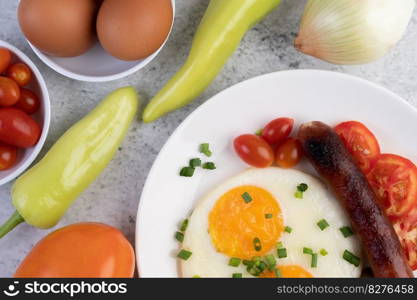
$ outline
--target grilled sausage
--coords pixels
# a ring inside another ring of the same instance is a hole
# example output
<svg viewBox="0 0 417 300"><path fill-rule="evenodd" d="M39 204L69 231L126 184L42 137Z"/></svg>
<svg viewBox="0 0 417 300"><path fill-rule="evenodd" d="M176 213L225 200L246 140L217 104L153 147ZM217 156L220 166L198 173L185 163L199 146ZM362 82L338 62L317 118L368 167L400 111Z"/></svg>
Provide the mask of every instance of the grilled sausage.
<svg viewBox="0 0 417 300"><path fill-rule="evenodd" d="M379 205L376 197L365 176L361 171L337 134L332 128L322 122L311 122L301 126L298 136L302 144L305 155L331 188L345 209L352 223L354 230L359 237L372 269L375 277L393 278L400 277L413 277L412 271L408 265L399 241L391 224L384 211Z"/></svg>

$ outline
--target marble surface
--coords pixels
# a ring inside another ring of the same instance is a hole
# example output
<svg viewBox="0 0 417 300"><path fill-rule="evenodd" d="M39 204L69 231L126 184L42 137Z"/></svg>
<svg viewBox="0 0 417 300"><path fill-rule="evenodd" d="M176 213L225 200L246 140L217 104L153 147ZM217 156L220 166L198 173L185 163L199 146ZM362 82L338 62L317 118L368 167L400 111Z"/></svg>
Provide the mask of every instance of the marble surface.
<svg viewBox="0 0 417 300"><path fill-rule="evenodd" d="M261 74L288 69L323 69L352 74L377 83L392 90L417 107L417 15L416 11L404 38L387 56L377 62L362 66L335 66L298 53L291 44L296 34L305 1L283 0L281 7L269 15L264 21L248 32L240 47L226 65L223 71L206 91L190 105L150 124L144 124L136 120L116 157L96 182L89 187L68 211L65 216L55 229L70 224L83 221L94 221L106 223L122 230L132 243L134 242L136 216L139 198L147 175L157 154L170 135L185 117L205 101L220 91L239 82ZM50 132L41 155L45 153L63 132L97 104L107 93L121 86L134 85L146 101L159 90L185 59L195 30L209 0L177 0L177 12L173 32L166 46L152 63L138 72L121 80L105 83L88 83L71 80L51 70L38 59L29 47L21 33L16 18L17 0L0 0L0 39L10 42L31 57L45 77L50 93L52 105L52 116ZM0 277L11 276L19 263L37 242L49 232L23 224L0 241ZM0 221L5 220L14 210L10 200L11 183L0 187Z"/></svg>

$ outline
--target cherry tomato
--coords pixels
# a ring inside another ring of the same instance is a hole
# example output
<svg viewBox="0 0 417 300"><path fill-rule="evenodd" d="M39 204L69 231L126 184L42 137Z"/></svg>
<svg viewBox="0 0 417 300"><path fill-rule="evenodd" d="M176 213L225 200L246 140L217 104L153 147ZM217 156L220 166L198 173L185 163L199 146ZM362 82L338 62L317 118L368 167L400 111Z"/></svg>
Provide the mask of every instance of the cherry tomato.
<svg viewBox="0 0 417 300"><path fill-rule="evenodd" d="M17 103L20 97L20 89L17 83L11 79L6 77L0 76L0 106L12 106Z"/></svg>
<svg viewBox="0 0 417 300"><path fill-rule="evenodd" d="M5 170L9 169L15 165L17 158L17 148L0 142L0 170Z"/></svg>
<svg viewBox="0 0 417 300"><path fill-rule="evenodd" d="M126 278L133 277L135 265L135 257L133 249L128 241L119 230L104 224L94 223L80 223L67 226L49 234L39 242L35 246L19 266L14 276L19 277L42 278L46 277L59 278L77 277L114 278Z"/></svg>
<svg viewBox="0 0 417 300"><path fill-rule="evenodd" d="M416 205L417 197L417 167L409 160L400 156L391 154L382 154L373 164L367 176L369 182L377 195L389 218L393 221L403 217Z"/></svg>
<svg viewBox="0 0 417 300"><path fill-rule="evenodd" d="M36 112L39 108L40 106L40 102L38 97L31 91L25 88L21 88L21 95L19 99L19 100L14 107L24 111L24 112L28 114L32 114Z"/></svg>
<svg viewBox="0 0 417 300"><path fill-rule="evenodd" d="M276 163L279 167L284 168L291 168L298 164L302 157L302 148L301 144L298 139L292 138L287 138L284 142L277 147L275 157L276 155Z"/></svg>
<svg viewBox="0 0 417 300"><path fill-rule="evenodd" d="M265 168L269 166L273 163L274 158L274 154L272 149L270 145L264 140L258 136L251 134L246 134L238 137L234 140L234 148L239 157L248 164L254 167L261 168Z"/></svg>
<svg viewBox="0 0 417 300"><path fill-rule="evenodd" d="M393 225L396 232L398 236L404 251L405 255L412 270L417 270L417 222L413 223L405 221L396 221Z"/></svg>
<svg viewBox="0 0 417 300"><path fill-rule="evenodd" d="M359 166L364 173L368 172L372 163L380 154L380 149L379 144L376 138L372 132L363 124L359 122L355 121L350 121L339 124L335 128L335 130L341 138L349 151L353 156L357 162Z"/></svg>
<svg viewBox="0 0 417 300"><path fill-rule="evenodd" d="M12 79L20 86L24 86L28 84L32 78L32 73L30 69L26 64L22 63L18 63L11 65L7 70L7 76Z"/></svg>
<svg viewBox="0 0 417 300"><path fill-rule="evenodd" d="M7 69L10 64L12 58L12 54L11 53L8 49L4 48L0 48L0 73L3 73Z"/></svg>
<svg viewBox="0 0 417 300"><path fill-rule="evenodd" d="M0 111L0 140L10 145L16 146L22 148L26 148L31 147L35 145L39 139L41 132L39 125L28 115L24 112L18 109L14 108L2 108Z"/></svg>
<svg viewBox="0 0 417 300"><path fill-rule="evenodd" d="M289 118L277 118L268 123L262 131L262 138L266 141L272 146L274 146L280 143L286 139L290 134L292 130L294 122L294 120Z"/></svg>

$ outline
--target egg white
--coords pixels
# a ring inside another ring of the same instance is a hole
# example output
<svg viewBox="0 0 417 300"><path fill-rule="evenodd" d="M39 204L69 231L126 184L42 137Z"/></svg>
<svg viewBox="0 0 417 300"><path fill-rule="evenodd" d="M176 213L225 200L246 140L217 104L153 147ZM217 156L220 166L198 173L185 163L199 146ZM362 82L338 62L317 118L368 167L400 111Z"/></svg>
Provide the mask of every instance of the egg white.
<svg viewBox="0 0 417 300"><path fill-rule="evenodd" d="M293 228L291 233L283 232L279 240L287 250L288 257L277 260L278 265L299 265L308 271L315 277L360 277L362 266L356 267L344 260L342 256L345 249L357 255L361 254L360 244L356 236L344 238L339 229L343 226L349 226L350 222L336 198L327 190L325 185L314 177L298 170L272 167L264 169L249 169L226 181L213 190L200 201L190 216L182 247L192 252L192 256L186 261L180 260L180 275L184 277L231 277L233 273L242 273L244 277L252 277L246 270L245 266L234 267L228 266L229 257L217 251L208 232L209 224L208 225L209 215L216 202L223 194L236 187L246 185L253 185L265 189L275 197L281 207L284 225ZM324 248L329 253L325 256L319 255L317 268L311 268L311 256L302 253L303 247L308 247L317 252ZM303 199L299 199L294 196L297 186L301 183L308 184L308 189L304 194ZM317 222L322 219L326 219L331 226L322 231L317 227ZM276 254L275 248L271 253Z"/></svg>

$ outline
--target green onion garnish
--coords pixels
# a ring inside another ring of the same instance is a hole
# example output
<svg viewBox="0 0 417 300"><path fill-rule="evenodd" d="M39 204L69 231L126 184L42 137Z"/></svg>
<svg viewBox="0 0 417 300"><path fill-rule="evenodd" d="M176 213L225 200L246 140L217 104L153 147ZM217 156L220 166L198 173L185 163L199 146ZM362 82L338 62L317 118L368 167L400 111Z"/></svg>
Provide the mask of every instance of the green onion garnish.
<svg viewBox="0 0 417 300"><path fill-rule="evenodd" d="M192 167L183 167L180 172L180 176L187 177L192 177L194 174L195 169Z"/></svg>
<svg viewBox="0 0 417 300"><path fill-rule="evenodd" d="M288 226L285 226L284 231L288 233L291 233L292 232L292 228Z"/></svg>
<svg viewBox="0 0 417 300"><path fill-rule="evenodd" d="M232 278L242 278L242 273L233 273L232 276Z"/></svg>
<svg viewBox="0 0 417 300"><path fill-rule="evenodd" d="M190 256L191 258L192 252L188 251L183 249L184 250L182 250L178 253L177 257L183 260L188 260L189 258Z"/></svg>
<svg viewBox="0 0 417 300"><path fill-rule="evenodd" d="M188 219L184 219L180 226L180 230L181 232L185 232L188 226L189 221Z"/></svg>
<svg viewBox="0 0 417 300"><path fill-rule="evenodd" d="M262 247L260 239L257 237L256 236L253 240L253 243L255 250L259 252L260 250L261 252Z"/></svg>
<svg viewBox="0 0 417 300"><path fill-rule="evenodd" d="M195 275L191 278L201 278L199 275Z"/></svg>
<svg viewBox="0 0 417 300"><path fill-rule="evenodd" d="M208 157L209 157L213 154L212 153L209 148L209 144L208 143L204 143L200 145L200 153L202 153L206 155Z"/></svg>
<svg viewBox="0 0 417 300"><path fill-rule="evenodd" d="M301 192L297 190L294 195L295 197L295 198L299 199L303 199L303 192Z"/></svg>
<svg viewBox="0 0 417 300"><path fill-rule="evenodd" d="M303 249L303 253L306 254L312 255L313 254L313 250L310 248L304 247Z"/></svg>
<svg viewBox="0 0 417 300"><path fill-rule="evenodd" d="M308 187L308 185L304 183L302 183L297 186L297 191L303 192L307 191Z"/></svg>
<svg viewBox="0 0 417 300"><path fill-rule="evenodd" d="M316 268L317 267L318 259L318 255L317 253L313 253L312 256L311 262L311 266L312 268Z"/></svg>
<svg viewBox="0 0 417 300"><path fill-rule="evenodd" d="M285 248L280 248L276 250L278 251L277 252L278 258L283 258L287 257L287 249Z"/></svg>
<svg viewBox="0 0 417 300"><path fill-rule="evenodd" d="M349 251L347 250L345 250L343 254L343 259L344 259L348 262L356 266L357 268L360 264L360 258Z"/></svg>
<svg viewBox="0 0 417 300"><path fill-rule="evenodd" d="M176 240L181 243L183 242L184 238L184 234L181 232L176 232L175 235Z"/></svg>
<svg viewBox="0 0 417 300"><path fill-rule="evenodd" d="M247 266L251 265L252 261L248 260L243 260L242 263L243 265Z"/></svg>
<svg viewBox="0 0 417 300"><path fill-rule="evenodd" d="M241 261L241 259L239 258L230 258L228 265L234 267L238 267L240 265Z"/></svg>
<svg viewBox="0 0 417 300"><path fill-rule="evenodd" d="M265 218L268 219L270 219L274 216L271 214L265 214Z"/></svg>
<svg viewBox="0 0 417 300"><path fill-rule="evenodd" d="M345 227L342 227L339 229L344 237L346 238L353 235L354 234L352 229L348 226L343 226Z"/></svg>
<svg viewBox="0 0 417 300"><path fill-rule="evenodd" d="M202 167L204 169L212 170L216 169L216 167L215 163L211 162L207 162L203 164Z"/></svg>
<svg viewBox="0 0 417 300"><path fill-rule="evenodd" d="M281 273L280 269L277 268L273 271L275 272L275 275L277 278L281 278L282 277L282 273Z"/></svg>
<svg viewBox="0 0 417 300"><path fill-rule="evenodd" d="M242 194L242 198L244 199L245 203L249 203L253 200L249 193L248 192L244 192L246 193Z"/></svg>
<svg viewBox="0 0 417 300"><path fill-rule="evenodd" d="M201 166L201 159L199 158L194 158L190 160L189 163L189 167L195 168Z"/></svg>
<svg viewBox="0 0 417 300"><path fill-rule="evenodd" d="M321 219L321 220L317 222L317 226L323 231L325 229L330 226L328 222L324 219Z"/></svg>
<svg viewBox="0 0 417 300"><path fill-rule="evenodd" d="M278 248L283 248L283 246L282 242L279 242L276 244L276 248L280 249Z"/></svg>
<svg viewBox="0 0 417 300"><path fill-rule="evenodd" d="M320 253L322 256L326 256L328 253L325 249L321 249L320 252Z"/></svg>
<svg viewBox="0 0 417 300"><path fill-rule="evenodd" d="M265 259L267 266L268 264L268 269L271 271L275 268L276 264L276 260L274 256L271 254L266 256L265 255Z"/></svg>

